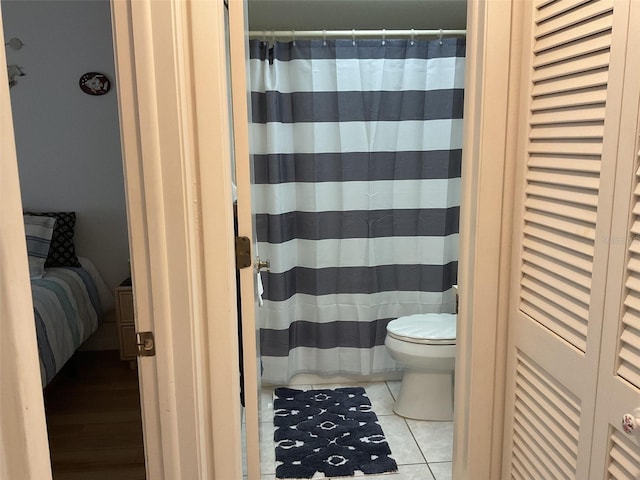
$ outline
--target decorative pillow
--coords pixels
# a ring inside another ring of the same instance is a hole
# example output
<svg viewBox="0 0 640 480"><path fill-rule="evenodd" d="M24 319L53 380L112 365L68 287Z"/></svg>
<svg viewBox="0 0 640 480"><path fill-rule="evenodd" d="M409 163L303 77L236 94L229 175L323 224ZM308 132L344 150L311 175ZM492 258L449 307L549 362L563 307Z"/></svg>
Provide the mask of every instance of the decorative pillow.
<svg viewBox="0 0 640 480"><path fill-rule="evenodd" d="M48 253L56 219L51 217L24 215L23 217L25 230L29 265L30 278L34 279L41 278L44 273L45 263Z"/></svg>
<svg viewBox="0 0 640 480"><path fill-rule="evenodd" d="M47 268L52 267L62 267L67 266L76 267L80 267L80 263L76 255L74 241L74 230L76 218L75 212L49 212L43 213L25 212L26 215L51 217L55 219L55 226L52 237L47 258L44 266Z"/></svg>

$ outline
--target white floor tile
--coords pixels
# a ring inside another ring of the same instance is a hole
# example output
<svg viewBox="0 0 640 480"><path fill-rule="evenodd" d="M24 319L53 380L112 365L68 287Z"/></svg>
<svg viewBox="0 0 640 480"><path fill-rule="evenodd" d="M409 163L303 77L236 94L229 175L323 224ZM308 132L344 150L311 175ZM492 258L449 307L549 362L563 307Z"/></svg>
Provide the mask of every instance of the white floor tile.
<svg viewBox="0 0 640 480"><path fill-rule="evenodd" d="M397 474L365 475L362 480L433 480L433 477L426 464L417 464L415 465L399 465Z"/></svg>
<svg viewBox="0 0 640 480"><path fill-rule="evenodd" d="M425 459L422 454L403 418L395 415L387 415L383 416L377 416L392 453L391 455L396 461L398 465L403 465L425 463Z"/></svg>
<svg viewBox="0 0 640 480"><path fill-rule="evenodd" d="M334 389L338 388L351 387L360 386L360 384L356 383L333 383L331 384L316 384L312 385L313 390L314 389Z"/></svg>
<svg viewBox="0 0 640 480"><path fill-rule="evenodd" d="M261 474L275 474L276 461L275 460L275 453L274 430L273 422L262 422L260 425L260 429L259 433L260 437L260 452Z"/></svg>
<svg viewBox="0 0 640 480"><path fill-rule="evenodd" d="M407 419L407 423L417 442L427 462L449 462L452 460L453 440L453 422L437 422L423 421Z"/></svg>
<svg viewBox="0 0 640 480"><path fill-rule="evenodd" d="M246 426L244 422L241 425L241 441L242 457L242 461L243 475L247 476L247 468L246 449L247 445L246 438Z"/></svg>
<svg viewBox="0 0 640 480"><path fill-rule="evenodd" d="M259 418L260 422L264 422L273 421L273 395L274 387L264 387L260 390L259 403Z"/></svg>
<svg viewBox="0 0 640 480"><path fill-rule="evenodd" d="M400 389L402 381L400 380L396 380L398 381L388 381L386 382L391 392L394 399L397 399Z"/></svg>
<svg viewBox="0 0 640 480"><path fill-rule="evenodd" d="M365 389L372 404L373 411L379 416L384 415L392 415L393 413L394 400L385 382L376 382L374 383L361 384Z"/></svg>
<svg viewBox="0 0 640 480"><path fill-rule="evenodd" d="M440 463L430 463L429 466L432 472L435 477L435 480L452 480L452 462L442 462Z"/></svg>

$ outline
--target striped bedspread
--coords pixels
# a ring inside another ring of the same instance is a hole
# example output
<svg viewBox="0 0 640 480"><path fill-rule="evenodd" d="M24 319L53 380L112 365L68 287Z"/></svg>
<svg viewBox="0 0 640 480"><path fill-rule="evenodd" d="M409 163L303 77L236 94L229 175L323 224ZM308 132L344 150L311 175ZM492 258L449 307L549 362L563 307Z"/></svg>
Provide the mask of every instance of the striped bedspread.
<svg viewBox="0 0 640 480"><path fill-rule="evenodd" d="M50 381L77 349L97 328L101 308L96 286L88 272L81 267L48 268L43 278L31 280L37 339L39 351L42 382L44 387Z"/></svg>

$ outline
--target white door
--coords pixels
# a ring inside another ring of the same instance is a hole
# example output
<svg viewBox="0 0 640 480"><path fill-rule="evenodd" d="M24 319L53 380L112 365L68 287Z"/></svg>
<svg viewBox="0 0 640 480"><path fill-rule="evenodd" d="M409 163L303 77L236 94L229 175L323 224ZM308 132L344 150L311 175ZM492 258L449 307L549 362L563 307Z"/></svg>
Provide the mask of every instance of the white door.
<svg viewBox="0 0 640 480"><path fill-rule="evenodd" d="M151 290L150 285L150 259L147 228L144 210L145 206L143 182L141 169L140 138L136 107L135 69L125 69L124 65L133 65L131 29L131 13L124 2L112 4L112 12L115 58L117 70L118 92L122 149L124 158L125 189L127 196L127 208L131 263L134 282L134 304L136 331L155 331L153 323ZM156 369L156 358L151 357L138 360L138 370L144 443L146 478L164 480L164 471L158 397L158 386L155 373Z"/></svg>
<svg viewBox="0 0 640 480"><path fill-rule="evenodd" d="M536 0L526 2L523 35L520 141L517 158L517 177L512 270L512 295L509 323L509 341L503 478L532 479L578 479L601 478L590 471L597 394L601 391L598 383L612 216L616 177L616 168L629 4L625 1Z"/></svg>
<svg viewBox="0 0 640 480"><path fill-rule="evenodd" d="M603 337L594 430L594 438L591 468L591 479L629 480L640 478L640 418L640 378L640 141L640 65L637 60L637 45L640 29L640 3L631 0L629 12L629 35L624 73L623 106L620 113L622 121L618 141L616 183L610 244L609 267L604 315ZM628 413L632 422L627 423L627 431L623 428L622 419Z"/></svg>
<svg viewBox="0 0 640 480"><path fill-rule="evenodd" d="M224 11L223 2L143 1L113 0L112 5L122 131L136 303L137 328L153 327L156 340L156 357L140 359L143 416L148 475L151 480L242 478L237 332L234 264L230 133Z"/></svg>

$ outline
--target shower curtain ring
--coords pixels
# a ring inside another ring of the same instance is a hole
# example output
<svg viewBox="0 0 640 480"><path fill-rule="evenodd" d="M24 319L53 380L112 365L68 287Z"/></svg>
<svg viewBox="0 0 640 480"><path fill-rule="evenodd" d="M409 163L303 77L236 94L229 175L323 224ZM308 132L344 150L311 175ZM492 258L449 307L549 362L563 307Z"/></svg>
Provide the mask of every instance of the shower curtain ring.
<svg viewBox="0 0 640 480"><path fill-rule="evenodd" d="M385 45L386 41L385 36L386 38L386 29L382 29L382 43L381 43L383 47Z"/></svg>
<svg viewBox="0 0 640 480"><path fill-rule="evenodd" d="M352 45L355 46L356 44L356 40L355 29L352 29Z"/></svg>
<svg viewBox="0 0 640 480"><path fill-rule="evenodd" d="M292 30L292 44L295 48L296 44L296 34L295 30Z"/></svg>
<svg viewBox="0 0 640 480"><path fill-rule="evenodd" d="M442 45L443 43L443 31L444 30L440 29L439 34L439 44Z"/></svg>
<svg viewBox="0 0 640 480"><path fill-rule="evenodd" d="M326 46L327 44L326 34L326 30L324 30L322 31L323 39L323 46Z"/></svg>
<svg viewBox="0 0 640 480"><path fill-rule="evenodd" d="M413 46L415 42L414 43L415 33L415 29L412 28L411 31L411 40L410 45Z"/></svg>

